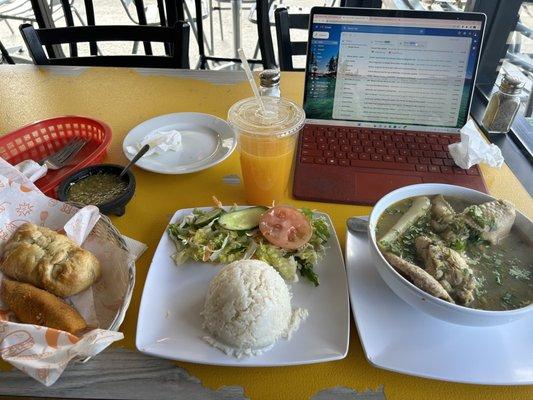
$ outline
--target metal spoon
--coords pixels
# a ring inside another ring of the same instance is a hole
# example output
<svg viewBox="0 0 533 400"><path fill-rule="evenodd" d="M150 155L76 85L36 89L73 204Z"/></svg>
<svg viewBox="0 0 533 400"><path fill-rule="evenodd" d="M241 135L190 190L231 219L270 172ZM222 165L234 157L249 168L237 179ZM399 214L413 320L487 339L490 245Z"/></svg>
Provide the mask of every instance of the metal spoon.
<svg viewBox="0 0 533 400"><path fill-rule="evenodd" d="M346 223L349 231L353 233L359 233L363 232L365 233L367 232L368 224L368 217L364 216L366 217L349 217Z"/></svg>
<svg viewBox="0 0 533 400"><path fill-rule="evenodd" d="M143 146L131 160L124 168L119 175L119 179L120 178L141 158L150 148L151 147L147 144Z"/></svg>

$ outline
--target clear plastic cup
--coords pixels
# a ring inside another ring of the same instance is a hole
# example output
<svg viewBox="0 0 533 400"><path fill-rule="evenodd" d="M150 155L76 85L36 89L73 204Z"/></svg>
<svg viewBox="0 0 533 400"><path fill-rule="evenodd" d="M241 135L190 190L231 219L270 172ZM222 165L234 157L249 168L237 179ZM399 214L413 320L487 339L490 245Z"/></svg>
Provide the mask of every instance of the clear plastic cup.
<svg viewBox="0 0 533 400"><path fill-rule="evenodd" d="M250 204L271 205L273 201L280 202L285 198L291 173L298 134L305 121L305 112L300 106L288 100L275 97L262 97L266 112L263 111L255 98L246 98L234 104L228 112L228 121L237 133L239 152L247 202Z"/></svg>

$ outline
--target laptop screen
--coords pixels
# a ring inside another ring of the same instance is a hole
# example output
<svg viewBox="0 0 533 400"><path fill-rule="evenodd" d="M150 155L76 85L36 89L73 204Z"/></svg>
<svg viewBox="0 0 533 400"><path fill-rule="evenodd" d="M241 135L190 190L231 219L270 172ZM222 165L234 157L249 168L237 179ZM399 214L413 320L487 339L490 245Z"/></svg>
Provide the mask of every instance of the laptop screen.
<svg viewBox="0 0 533 400"><path fill-rule="evenodd" d="M474 20L321 14L317 12L311 16L304 106L308 120L327 120L330 124L345 125L341 121L347 122L351 126L443 132L457 132L467 121L482 35L482 22Z"/></svg>

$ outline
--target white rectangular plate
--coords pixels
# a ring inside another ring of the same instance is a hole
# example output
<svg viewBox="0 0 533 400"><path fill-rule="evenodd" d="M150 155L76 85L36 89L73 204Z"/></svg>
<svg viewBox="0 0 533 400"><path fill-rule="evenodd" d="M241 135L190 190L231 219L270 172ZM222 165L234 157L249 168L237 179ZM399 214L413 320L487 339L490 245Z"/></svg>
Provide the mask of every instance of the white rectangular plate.
<svg viewBox="0 0 533 400"><path fill-rule="evenodd" d="M306 280L302 279L291 285L292 299L292 306L306 308L309 312L309 316L300 326L299 330L294 333L290 341L281 338L273 348L261 355L236 359L207 344L202 338L205 334L202 328L202 318L200 314L209 282L221 268L217 265L190 261L179 267L174 264L171 258L175 248L165 229L152 261L145 284L139 312L136 340L136 347L143 353L170 359L206 364L236 366L275 366L304 364L328 361L344 358L347 354L349 337L349 306L346 273L339 243L330 219L326 214L316 213L327 219L331 234L325 255L315 268L320 280L320 285L316 288ZM194 210L184 209L176 212L170 222L175 223Z"/></svg>
<svg viewBox="0 0 533 400"><path fill-rule="evenodd" d="M346 263L350 296L353 314L366 357L370 363L376 367L412 375L448 381L492 385L520 385L533 383L533 348L531 340L533 329L533 318L529 316L508 324L494 327L472 327L457 325L441 321L413 308L396 296L381 278L375 268L368 247L367 233L354 234L347 232Z"/></svg>

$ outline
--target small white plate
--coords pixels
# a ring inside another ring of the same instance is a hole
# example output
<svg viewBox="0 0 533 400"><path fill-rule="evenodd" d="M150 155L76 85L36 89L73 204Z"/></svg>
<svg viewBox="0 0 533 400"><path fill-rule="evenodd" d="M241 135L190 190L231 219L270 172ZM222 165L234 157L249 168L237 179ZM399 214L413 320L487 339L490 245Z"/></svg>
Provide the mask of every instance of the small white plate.
<svg viewBox="0 0 533 400"><path fill-rule="evenodd" d="M143 157L135 164L140 168L150 171L165 174L184 174L199 171L215 165L227 158L234 151L236 144L236 137L234 132L227 122L217 117L208 114L187 112L162 115L143 122L135 127L128 133L123 142L123 152L130 161L134 156L126 150L126 146L133 146L149 133L158 130L179 130L182 136L182 150L177 152L170 151L163 154L154 154Z"/></svg>
<svg viewBox="0 0 533 400"><path fill-rule="evenodd" d="M533 329L533 318L529 316L505 325L489 327L472 327L457 325L441 321L411 307L394 294L380 277L374 266L368 247L367 233L355 234L348 232L346 246L346 263L351 305L358 332L366 357L371 364L377 367L402 373L429 378L457 382L493 385L523 385L533 383L533 348L531 340Z"/></svg>
<svg viewBox="0 0 533 400"><path fill-rule="evenodd" d="M136 340L136 348L143 353L170 359L206 364L250 367L255 366L276 366L306 364L342 359L347 355L349 336L349 307L346 274L340 247L329 217L325 214L318 214L326 217L332 234L327 244L328 248L324 257L315 268L320 278L320 285L316 288L310 283L302 278L291 286L293 307L302 307L308 309L310 315L300 326L289 341L281 338L273 348L258 356L234 358L207 344L202 338L205 334L202 328L202 317L200 316L209 282L219 270L220 266L206 263L190 262L178 267L170 260L175 248L165 231L156 251L150 267L144 288L139 311ZM194 209L185 209L176 212L170 223L180 220Z"/></svg>

